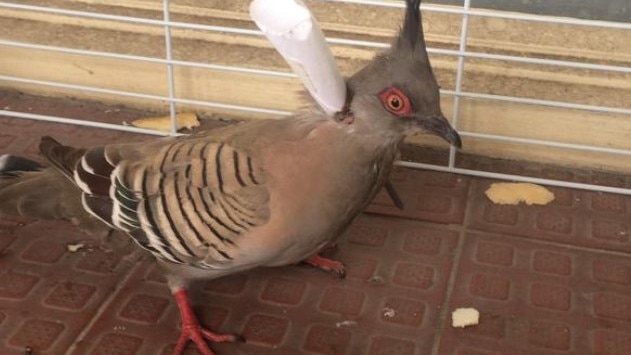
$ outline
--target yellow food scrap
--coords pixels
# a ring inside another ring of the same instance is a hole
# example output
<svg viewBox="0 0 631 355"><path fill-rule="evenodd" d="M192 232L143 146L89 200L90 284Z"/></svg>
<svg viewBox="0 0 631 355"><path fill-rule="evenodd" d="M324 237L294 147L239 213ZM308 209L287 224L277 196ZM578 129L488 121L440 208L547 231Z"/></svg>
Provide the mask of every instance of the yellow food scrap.
<svg viewBox="0 0 631 355"><path fill-rule="evenodd" d="M479 324L479 319L480 315L479 311L474 308L456 308L452 313L452 327L456 327L463 328L465 327Z"/></svg>
<svg viewBox="0 0 631 355"><path fill-rule="evenodd" d="M68 251L73 253L78 251L84 247L84 244L82 243L78 243L76 244L68 244L67 247Z"/></svg>
<svg viewBox="0 0 631 355"><path fill-rule="evenodd" d="M151 117L138 119L131 122L131 125L135 126L135 127L151 129L163 131L171 131L171 116L162 116L160 117ZM195 113L176 113L177 131L184 128L191 129L200 125L200 123Z"/></svg>
<svg viewBox="0 0 631 355"><path fill-rule="evenodd" d="M530 183L493 183L486 191L486 196L493 202L497 204L504 204L515 205L523 202L529 205L535 204L540 205L545 205L553 201L555 197L553 193L544 187L542 186Z"/></svg>

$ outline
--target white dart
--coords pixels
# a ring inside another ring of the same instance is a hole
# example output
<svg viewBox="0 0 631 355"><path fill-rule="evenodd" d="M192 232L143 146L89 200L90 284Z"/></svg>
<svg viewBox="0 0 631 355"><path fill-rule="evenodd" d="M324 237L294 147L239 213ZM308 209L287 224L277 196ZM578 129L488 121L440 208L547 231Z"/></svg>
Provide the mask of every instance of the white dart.
<svg viewBox="0 0 631 355"><path fill-rule="evenodd" d="M312 96L324 111L330 116L343 109L346 99L346 84L338 70L336 63L319 26L304 3L300 0L254 0L250 6L250 15L258 26L299 77Z"/></svg>

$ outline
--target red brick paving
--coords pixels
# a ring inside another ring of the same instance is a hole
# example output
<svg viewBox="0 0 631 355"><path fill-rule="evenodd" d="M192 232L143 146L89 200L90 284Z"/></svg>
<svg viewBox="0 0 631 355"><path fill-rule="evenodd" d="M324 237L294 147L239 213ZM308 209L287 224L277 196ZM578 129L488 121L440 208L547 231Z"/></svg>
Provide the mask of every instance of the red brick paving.
<svg viewBox="0 0 631 355"><path fill-rule="evenodd" d="M358 218L340 241L337 250L327 252L347 265L347 277L344 281L305 265L259 270L199 284L190 293L202 323L221 332L236 332L247 336L248 343L211 345L220 354L452 354L456 355L573 354L631 355L631 197L555 188L556 200L548 206L497 206L483 196L491 180L433 172L398 169L392 180L407 206L403 212L393 207L386 194L379 195L366 213ZM24 354L27 346L37 354L169 354L178 336L179 316L162 276L150 257L123 247L111 250L65 223L1 217L0 222L0 355ZM70 144L90 144L148 138L141 136L0 117L0 151L35 155L38 136L49 133ZM628 185L629 178L527 165L502 164L495 169L580 181L590 181L622 186ZM100 105L75 103L49 105L67 117L87 117L112 122L130 118L136 111L106 112ZM451 310L469 305L481 312L480 325L457 330L450 326ZM20 95L0 99L0 106L32 107ZM69 252L67 245L85 243L78 252ZM493 169L493 163L468 163ZM198 353L190 346L185 354Z"/></svg>

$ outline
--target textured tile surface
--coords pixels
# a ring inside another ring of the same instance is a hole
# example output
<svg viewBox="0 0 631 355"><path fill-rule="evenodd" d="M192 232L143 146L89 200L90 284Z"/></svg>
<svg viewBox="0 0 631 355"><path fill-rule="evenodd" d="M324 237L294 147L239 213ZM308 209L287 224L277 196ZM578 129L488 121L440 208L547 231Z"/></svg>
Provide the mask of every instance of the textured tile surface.
<svg viewBox="0 0 631 355"><path fill-rule="evenodd" d="M399 193L400 197L404 204L404 209L400 210L394 206L392 200L384 190L379 193L371 205L367 208L367 212L392 216L432 221L439 223L446 223L463 224L464 214L467 204L467 197L470 181L469 177L451 174L407 169L396 167L391 176L392 184Z"/></svg>
<svg viewBox="0 0 631 355"><path fill-rule="evenodd" d="M483 194L493 181L478 178L472 185L470 220L468 228L535 239L576 246L631 253L631 197L618 195L557 188L550 189L555 193L555 200L550 205L526 207L503 205L495 205Z"/></svg>
<svg viewBox="0 0 631 355"><path fill-rule="evenodd" d="M393 207L387 195L382 192L364 214L358 218L328 255L347 264L347 279L341 280L306 265L264 269L197 284L190 292L196 313L204 325L217 331L241 333L247 337L248 343L211 345L218 354L413 354L418 355L577 354L631 355L631 198L555 188L556 200L548 206L495 206L483 195L491 180L439 173L396 169L392 181L406 205L402 212ZM0 215L0 354L24 354L27 346L37 354L170 354L179 333L179 314L159 269L151 258L122 246L113 250L64 222L44 222ZM72 144L81 145L142 139L146 137L0 117L0 151L36 155L37 137L46 133ZM523 165L497 165L487 162L464 162L486 170L515 172L576 181L626 185L628 177L570 172L561 169ZM116 122L133 118L133 111L101 112L97 106L70 105L72 112L60 112L66 117L93 115L97 120ZM452 328L450 314L457 307L476 307L481 313L480 325L461 329ZM68 245L85 244L78 252L69 252ZM30 106L14 97L15 105ZM190 345L185 354L198 353ZM5 107L10 100L4 97L0 101Z"/></svg>
<svg viewBox="0 0 631 355"><path fill-rule="evenodd" d="M61 354L73 344L78 336L90 322L103 303L111 296L120 281L132 267L133 260L137 258L136 253L129 255L119 252L103 250L100 241L94 240L63 222L48 222L40 221L21 226L0 228L0 239L0 293L1 331L4 350L1 354L23 354L26 347L48 354ZM69 252L68 245L84 244L83 248L75 252Z"/></svg>
<svg viewBox="0 0 631 355"><path fill-rule="evenodd" d="M587 250L511 238L501 235L472 232L467 234L459 265L450 304L451 309L466 306L476 307L482 314L479 327L473 328L444 330L440 349L445 353L458 353L459 349L476 349L481 352L537 354L557 353L578 354L627 354L631 349L623 341L607 350L603 339L611 337L611 344L623 338L631 318L631 294L628 274L631 270L631 259L627 256L615 256Z"/></svg>

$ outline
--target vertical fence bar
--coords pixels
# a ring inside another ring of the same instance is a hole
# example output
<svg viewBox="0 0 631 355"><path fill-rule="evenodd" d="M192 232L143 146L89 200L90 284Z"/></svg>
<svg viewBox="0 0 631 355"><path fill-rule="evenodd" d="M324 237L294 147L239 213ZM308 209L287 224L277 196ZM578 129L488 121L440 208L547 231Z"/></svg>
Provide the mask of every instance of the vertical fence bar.
<svg viewBox="0 0 631 355"><path fill-rule="evenodd" d="M173 136L177 134L177 122L176 113L175 92L174 73L172 61L172 47L170 21L170 11L169 0L163 0L163 18L165 22L164 26L165 44L165 58L167 62L166 66L167 70L167 79L169 103L170 125L170 134Z"/></svg>
<svg viewBox="0 0 631 355"><path fill-rule="evenodd" d="M455 129L458 129L458 124L461 105L460 99L461 97L462 84L464 73L465 56L461 54L458 57L456 83L454 93L453 112L452 123ZM463 6L464 10L461 28L461 33L459 47L459 53L465 53L466 49L468 33L468 28L469 16L468 12L470 9L471 0L464 0ZM450 169L455 168L456 148L450 145L449 160L448 165Z"/></svg>

